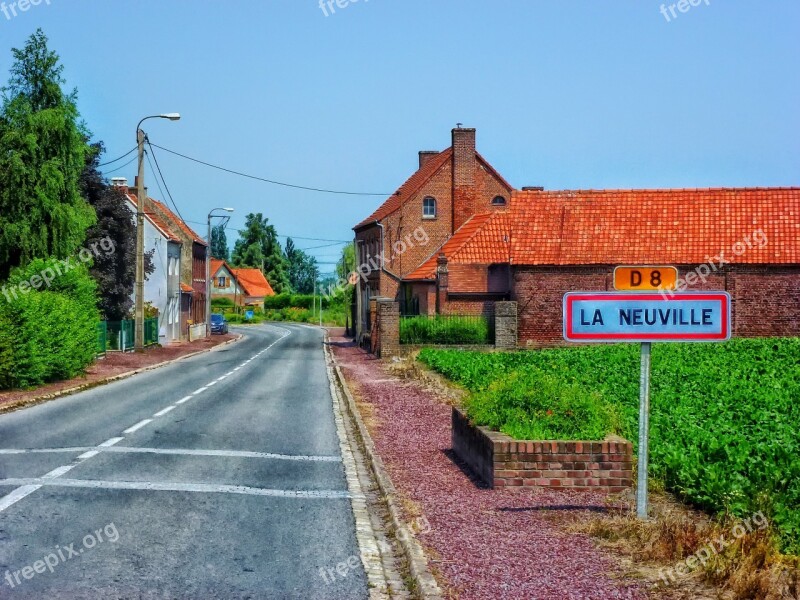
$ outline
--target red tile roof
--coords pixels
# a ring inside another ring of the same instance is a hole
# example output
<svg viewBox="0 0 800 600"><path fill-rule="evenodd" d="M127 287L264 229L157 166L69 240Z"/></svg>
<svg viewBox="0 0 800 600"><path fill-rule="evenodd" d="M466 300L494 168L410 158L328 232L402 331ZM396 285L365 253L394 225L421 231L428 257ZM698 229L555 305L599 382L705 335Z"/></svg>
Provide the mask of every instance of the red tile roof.
<svg viewBox="0 0 800 600"><path fill-rule="evenodd" d="M181 282L180 287L181 291L187 293L192 293L195 291L192 287L187 284Z"/></svg>
<svg viewBox="0 0 800 600"><path fill-rule="evenodd" d="M526 191L513 193L509 210L488 215L477 215L465 224L427 261L405 278L411 280L434 279L438 254L443 251L451 262L470 264L508 263L525 265L645 264L649 263L702 264L724 253L724 259L733 264L800 264L800 188L751 188L742 189L607 190L569 191Z"/></svg>
<svg viewBox="0 0 800 600"><path fill-rule="evenodd" d="M255 268L241 268L239 269L233 269L232 271L237 280L248 296L261 297L276 295L271 286L260 270Z"/></svg>
<svg viewBox="0 0 800 600"><path fill-rule="evenodd" d="M193 230L178 216L173 212L163 203L150 197L149 200L159 207L160 210L166 215L173 226L179 229L194 242L207 247L207 242Z"/></svg>
<svg viewBox="0 0 800 600"><path fill-rule="evenodd" d="M226 266L231 273L232 271L231 267L223 260L212 258L210 261L210 271L211 277L214 277L222 266Z"/></svg>
<svg viewBox="0 0 800 600"><path fill-rule="evenodd" d="M357 229L381 220L396 211L424 185L452 156L452 148L448 148L430 159L417 171L391 196L374 212L367 218L353 228Z"/></svg>
<svg viewBox="0 0 800 600"><path fill-rule="evenodd" d="M174 242L181 243L182 241L178 235L173 231L168 223L161 218L159 214L154 211L149 211L145 213L145 217L168 239ZM127 193L126 196L136 209L138 205L138 199L135 194ZM149 201L153 202L152 198L148 198Z"/></svg>

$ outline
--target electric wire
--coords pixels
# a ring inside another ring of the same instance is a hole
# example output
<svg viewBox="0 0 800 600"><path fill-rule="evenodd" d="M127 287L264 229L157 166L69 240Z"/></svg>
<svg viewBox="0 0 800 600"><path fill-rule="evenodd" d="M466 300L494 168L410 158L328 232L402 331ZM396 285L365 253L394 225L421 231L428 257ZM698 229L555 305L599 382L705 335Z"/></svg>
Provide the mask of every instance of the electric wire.
<svg viewBox="0 0 800 600"><path fill-rule="evenodd" d="M153 150L152 149L152 144L150 143L149 138L145 137L145 141L146 141L151 152L153 160L155 163L157 171L163 183L170 201L171 201L173 207L181 220L185 223L185 221L182 216L174 200L166 182L163 176L160 166Z"/></svg>
<svg viewBox="0 0 800 600"><path fill-rule="evenodd" d="M136 161L138 157L136 155L135 157L123 165L112 170L104 173L105 175L109 175L121 170L127 167L135 161Z"/></svg>
<svg viewBox="0 0 800 600"><path fill-rule="evenodd" d="M136 146L130 150L123 155L115 159L102 163L98 165L98 168L101 167L109 165L119 161L128 156L133 152L137 150L138 146Z"/></svg>

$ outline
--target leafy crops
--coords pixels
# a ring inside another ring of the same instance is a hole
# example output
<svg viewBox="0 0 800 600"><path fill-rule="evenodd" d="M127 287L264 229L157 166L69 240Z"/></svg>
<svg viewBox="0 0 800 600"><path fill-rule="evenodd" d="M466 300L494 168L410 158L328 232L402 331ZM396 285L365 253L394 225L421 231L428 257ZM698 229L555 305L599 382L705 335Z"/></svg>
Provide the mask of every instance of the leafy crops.
<svg viewBox="0 0 800 600"><path fill-rule="evenodd" d="M760 509L769 513L780 536L784 551L800 554L800 344L800 339L737 339L724 344L657 344L653 346L651 386L651 473L691 503L714 512L730 512L743 518ZM421 361L480 396L492 386L530 371L550 373L566 384L578 385L587 393L598 393L616 408L621 419L621 434L636 443L638 428L639 348L635 345L591 346L505 354L426 349L420 354Z"/></svg>

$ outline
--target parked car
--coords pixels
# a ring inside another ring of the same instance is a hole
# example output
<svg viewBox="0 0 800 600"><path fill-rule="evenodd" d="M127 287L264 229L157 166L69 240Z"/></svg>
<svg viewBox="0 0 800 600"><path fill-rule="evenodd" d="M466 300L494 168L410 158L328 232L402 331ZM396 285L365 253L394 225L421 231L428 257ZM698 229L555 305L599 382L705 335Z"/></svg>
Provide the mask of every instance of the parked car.
<svg viewBox="0 0 800 600"><path fill-rule="evenodd" d="M226 334L229 332L228 327L228 323L222 314L211 314L211 334Z"/></svg>

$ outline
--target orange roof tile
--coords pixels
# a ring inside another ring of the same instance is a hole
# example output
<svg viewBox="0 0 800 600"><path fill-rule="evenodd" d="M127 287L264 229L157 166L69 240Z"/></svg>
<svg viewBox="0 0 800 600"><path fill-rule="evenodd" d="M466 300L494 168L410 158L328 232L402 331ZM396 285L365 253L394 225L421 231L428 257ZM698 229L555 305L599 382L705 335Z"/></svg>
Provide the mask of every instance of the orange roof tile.
<svg viewBox="0 0 800 600"><path fill-rule="evenodd" d="M271 286L261 271L255 268L241 268L239 269L233 269L232 271L237 280L248 296L263 297L276 295Z"/></svg>
<svg viewBox="0 0 800 600"><path fill-rule="evenodd" d="M181 291L187 293L193 293L194 291L192 287L187 284L181 282L180 287Z"/></svg>
<svg viewBox="0 0 800 600"><path fill-rule="evenodd" d="M173 242L182 243L182 241L171 228L169 224L161 218L159 214L154 211L149 211L145 213L145 217L158 229L159 229L166 238ZM126 196L135 208L138 206L138 199L136 195L130 193L126 193ZM147 199L152 202L152 197Z"/></svg>
<svg viewBox="0 0 800 600"><path fill-rule="evenodd" d="M158 206L167 216L170 222L196 243L207 246L207 242L193 230L178 216L173 212L163 203L150 197L149 200Z"/></svg>
<svg viewBox="0 0 800 600"><path fill-rule="evenodd" d="M448 148L436 156L431 158L417 171L391 196L374 212L367 218L353 228L356 229L371 224L384 218L396 211L424 185L441 167L445 165L452 155L452 148Z"/></svg>

